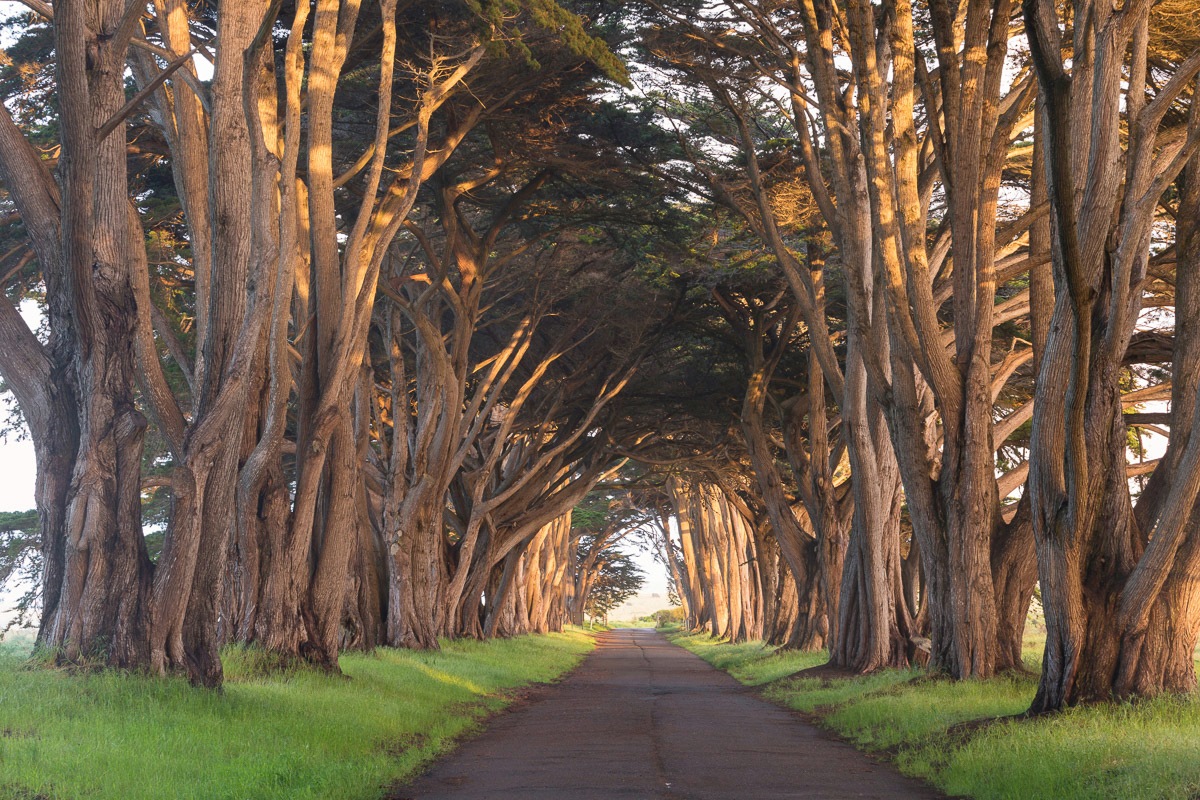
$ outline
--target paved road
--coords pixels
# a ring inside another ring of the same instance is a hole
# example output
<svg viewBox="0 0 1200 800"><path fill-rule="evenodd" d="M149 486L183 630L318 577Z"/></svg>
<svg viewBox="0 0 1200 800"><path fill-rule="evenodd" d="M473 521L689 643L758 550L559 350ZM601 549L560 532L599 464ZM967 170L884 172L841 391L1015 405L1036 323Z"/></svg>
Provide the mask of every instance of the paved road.
<svg viewBox="0 0 1200 800"><path fill-rule="evenodd" d="M568 679L537 694L528 705L494 719L482 735L467 742L413 785L396 789L389 797L416 800L595 800L617 798L676 800L753 800L875 798L894 800L942 797L936 792L861 754L786 711L760 699L725 674L651 630L620 630L602 635L597 648Z"/></svg>

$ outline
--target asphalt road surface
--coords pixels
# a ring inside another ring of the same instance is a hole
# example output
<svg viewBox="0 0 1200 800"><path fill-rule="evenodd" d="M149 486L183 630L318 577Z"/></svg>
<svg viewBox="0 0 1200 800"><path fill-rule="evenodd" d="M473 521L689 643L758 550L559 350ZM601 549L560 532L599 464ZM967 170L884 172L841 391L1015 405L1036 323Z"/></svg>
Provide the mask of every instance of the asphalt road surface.
<svg viewBox="0 0 1200 800"><path fill-rule="evenodd" d="M563 682L537 691L527 704L495 718L482 733L436 764L416 783L395 789L388 797L407 800L597 800L609 798L740 800L875 798L894 800L943 797L928 786L901 776L893 767L873 760L791 713L761 699L727 675L651 630L629 629L602 634L595 651Z"/></svg>

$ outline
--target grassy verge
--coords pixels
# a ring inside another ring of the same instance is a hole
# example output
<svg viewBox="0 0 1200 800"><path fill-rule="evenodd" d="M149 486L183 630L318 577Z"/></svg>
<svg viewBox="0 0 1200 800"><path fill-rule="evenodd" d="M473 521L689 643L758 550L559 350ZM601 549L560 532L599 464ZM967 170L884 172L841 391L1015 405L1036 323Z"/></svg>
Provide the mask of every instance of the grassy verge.
<svg viewBox="0 0 1200 800"><path fill-rule="evenodd" d="M998 800L1112 798L1144 799L1193 798L1200 795L1200 698L1169 698L1075 709L1051 717L972 723L1024 712L1034 695L1037 679L1031 675L958 683L926 677L917 670L891 670L864 677L786 677L802 669L825 662L825 654L777 653L759 643L728 645L702 635L673 634L671 639L748 684L761 686L765 698L810 715L860 748L892 758L903 772L931 782L950 795Z"/></svg>
<svg viewBox="0 0 1200 800"><path fill-rule="evenodd" d="M578 630L560 634L484 642L448 642L436 653L389 650L342 656L343 678L303 669L282 673L266 670L260 652L232 648L224 654L227 682L221 694L190 688L184 681L111 673L77 675L26 666L23 651L0 644L0 797L28 800L47 798L198 799L243 798L379 798L387 786L411 775L512 699L515 689L530 683L554 681L575 665L593 647L593 638Z"/></svg>

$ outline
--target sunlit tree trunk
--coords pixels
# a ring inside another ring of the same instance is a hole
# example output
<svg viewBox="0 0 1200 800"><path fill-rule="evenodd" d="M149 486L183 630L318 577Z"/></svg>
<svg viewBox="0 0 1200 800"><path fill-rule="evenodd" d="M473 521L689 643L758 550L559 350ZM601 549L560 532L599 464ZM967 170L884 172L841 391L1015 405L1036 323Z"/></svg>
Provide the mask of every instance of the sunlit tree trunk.
<svg viewBox="0 0 1200 800"><path fill-rule="evenodd" d="M1180 174L1200 140L1194 105L1186 136L1159 137L1167 107L1200 70L1200 52L1180 64L1171 79L1153 91L1147 76L1149 2L1132 2L1117 10L1085 0L1074 3L1072 19L1090 21L1073 29L1072 51L1091 55L1066 67L1057 9L1052 4L1029 0L1024 8L1035 68L1045 97L1046 169L1054 236L1053 247L1056 304L1041 364L1034 412L1029 483L1040 580L1047 625L1047 643L1034 713L1112 697L1191 689L1195 675L1182 653L1191 634L1196 567L1192 519L1200 483L1200 440L1186 435L1195 422L1194 306L1186 276L1176 306L1176 358L1173 377L1186 388L1173 385L1170 445L1151 482L1156 485L1144 512L1134 514L1126 472L1126 429L1119 386L1123 362L1140 312L1155 211L1166 187ZM1184 222L1181 256L1191 247L1189 225Z"/></svg>

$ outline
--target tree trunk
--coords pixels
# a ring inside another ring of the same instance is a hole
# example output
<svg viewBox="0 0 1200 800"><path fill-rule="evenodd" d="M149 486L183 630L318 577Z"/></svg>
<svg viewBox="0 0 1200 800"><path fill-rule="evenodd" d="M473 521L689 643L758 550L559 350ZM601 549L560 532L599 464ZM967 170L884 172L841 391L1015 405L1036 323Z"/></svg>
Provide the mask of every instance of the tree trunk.
<svg viewBox="0 0 1200 800"><path fill-rule="evenodd" d="M1196 338L1191 325L1200 309L1187 262L1179 262L1172 390L1171 441L1135 516L1126 471L1127 438L1120 387L1130 342L1140 312L1156 205L1164 190L1189 163L1194 175L1196 156L1181 158L1185 147L1200 144L1200 119L1193 104L1187 127L1187 143L1157 140L1167 106L1200 71L1200 53L1188 58L1168 83L1156 88L1147 78L1148 4L1118 10L1084 0L1075 3L1074 18L1090 20L1073 31L1075 52L1086 49L1093 57L1064 65L1057 8L1040 0L1029 0L1024 7L1033 60L1044 97L1047 184L1053 223L1053 263L1056 303L1039 371L1032 430L1029 487L1047 634L1042 675L1031 710L1035 714L1078 703L1189 687L1194 679L1181 656L1188 634L1196 567L1193 521L1200 484L1200 439L1188 435L1198 422ZM1187 237L1197 207L1194 187L1182 191L1180 256L1194 251ZM1180 600L1178 609L1165 606L1171 599ZM1134 133L1122 138L1122 125Z"/></svg>
<svg viewBox="0 0 1200 800"><path fill-rule="evenodd" d="M67 5L55 9L54 32L62 146L59 167L62 188L61 263L43 263L49 288L61 287L67 302L51 298L51 327L66 334L74 354L70 368L78 417L79 442L64 499L61 584L45 605L53 611L41 640L67 661L95 659L114 666L143 667L148 663L147 620L150 567L141 530L140 463L146 422L134 404L136 310L131 271L143 244L131 231L123 123L101 141L96 134L125 104L124 75L127 40L115 35L125 11L121 3L105 2L90 8ZM59 491L59 476L41 488L45 499ZM58 543L52 543L50 565L57 570Z"/></svg>
<svg viewBox="0 0 1200 800"><path fill-rule="evenodd" d="M389 572L388 643L393 646L427 649L438 649L438 636L444 633L440 621L445 615L445 596L448 580L440 507L435 511L426 507L414 509L415 513L399 522L399 542L395 545Z"/></svg>
<svg viewBox="0 0 1200 800"><path fill-rule="evenodd" d="M831 663L863 674L887 667L907 667L909 650L907 610L897 602L900 571L900 472L884 417L868 386L868 376L858 348L886 346L882 330L873 331L872 341L864 343L852 321L842 415L852 472L853 518L841 587L839 635L830 648Z"/></svg>

